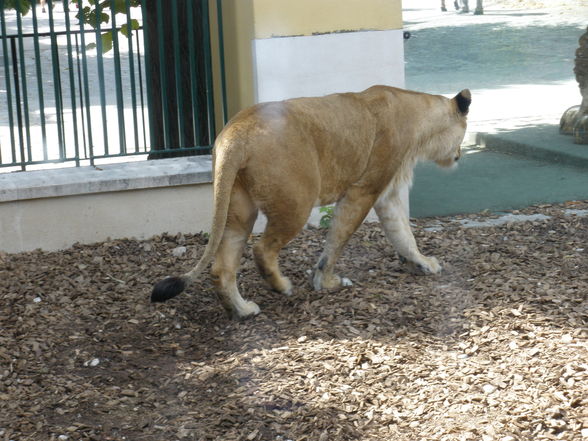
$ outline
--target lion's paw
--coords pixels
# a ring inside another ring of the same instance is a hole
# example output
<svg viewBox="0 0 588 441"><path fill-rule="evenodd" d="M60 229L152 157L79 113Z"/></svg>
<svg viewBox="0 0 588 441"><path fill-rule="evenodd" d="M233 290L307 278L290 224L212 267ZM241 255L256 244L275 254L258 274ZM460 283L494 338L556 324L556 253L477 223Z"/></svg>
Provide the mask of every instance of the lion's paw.
<svg viewBox="0 0 588 441"><path fill-rule="evenodd" d="M330 276L325 276L323 272L317 269L313 276L312 282L314 289L317 291L324 289L335 289L343 287L348 287L354 285L350 279L343 277L342 279L339 275L334 274Z"/></svg>
<svg viewBox="0 0 588 441"><path fill-rule="evenodd" d="M289 278L284 276L280 276L273 279L268 280L272 289L277 292L285 295L290 297L293 293L293 286Z"/></svg>
<svg viewBox="0 0 588 441"><path fill-rule="evenodd" d="M341 279L341 286L344 287L348 287L353 285L352 281L349 279L345 277L344 277L342 278Z"/></svg>
<svg viewBox="0 0 588 441"><path fill-rule="evenodd" d="M440 272L442 268L440 264L436 258L434 257L425 257L426 260L424 265L422 264L421 263L422 269L426 274L435 274Z"/></svg>
<svg viewBox="0 0 588 441"><path fill-rule="evenodd" d="M289 278L285 277L283 279L283 283L282 288L279 292L287 296L291 296L293 293L293 286Z"/></svg>
<svg viewBox="0 0 588 441"><path fill-rule="evenodd" d="M440 272L442 268L438 261L435 257L431 257L421 256L418 261L406 261L407 266L412 273L419 275L423 275L436 274Z"/></svg>
<svg viewBox="0 0 588 441"><path fill-rule="evenodd" d="M260 310L259 306L255 302L247 301L239 307L232 310L232 318L235 320L244 320L250 318L259 314Z"/></svg>
<svg viewBox="0 0 588 441"><path fill-rule="evenodd" d="M262 311L255 302L246 301L241 303L238 307L234 306L230 308L225 307L228 315L234 320L245 320L254 317Z"/></svg>

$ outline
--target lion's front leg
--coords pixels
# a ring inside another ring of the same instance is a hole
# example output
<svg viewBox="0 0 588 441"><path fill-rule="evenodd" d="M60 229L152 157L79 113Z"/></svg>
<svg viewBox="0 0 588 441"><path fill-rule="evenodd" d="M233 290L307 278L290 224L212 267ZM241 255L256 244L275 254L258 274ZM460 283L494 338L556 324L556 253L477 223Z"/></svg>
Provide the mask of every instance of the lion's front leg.
<svg viewBox="0 0 588 441"><path fill-rule="evenodd" d="M427 274L433 274L437 273L441 270L441 266L435 257L428 257L420 253L411 229L407 212L399 196L399 191L389 191L381 196L374 207L382 226L386 236L399 254L402 262L406 262L412 272Z"/></svg>
<svg viewBox="0 0 588 441"><path fill-rule="evenodd" d="M342 286L349 286L352 284L349 279L341 277L334 273L334 266L344 247L351 236L361 224L369 211L374 202L375 197L372 193L366 192L360 188L352 188L348 192L337 204L331 226L327 235L325 248L319 259L314 271L312 283L315 290L340 288Z"/></svg>

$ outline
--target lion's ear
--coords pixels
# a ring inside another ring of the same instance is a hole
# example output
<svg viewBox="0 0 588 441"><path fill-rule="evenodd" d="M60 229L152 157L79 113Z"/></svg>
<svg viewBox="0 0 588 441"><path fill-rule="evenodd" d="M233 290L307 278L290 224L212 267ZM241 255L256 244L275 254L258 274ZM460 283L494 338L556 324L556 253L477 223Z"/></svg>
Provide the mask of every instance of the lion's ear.
<svg viewBox="0 0 588 441"><path fill-rule="evenodd" d="M469 89L464 89L455 96L454 99L456 101L457 107L460 113L467 116L471 102L471 94Z"/></svg>

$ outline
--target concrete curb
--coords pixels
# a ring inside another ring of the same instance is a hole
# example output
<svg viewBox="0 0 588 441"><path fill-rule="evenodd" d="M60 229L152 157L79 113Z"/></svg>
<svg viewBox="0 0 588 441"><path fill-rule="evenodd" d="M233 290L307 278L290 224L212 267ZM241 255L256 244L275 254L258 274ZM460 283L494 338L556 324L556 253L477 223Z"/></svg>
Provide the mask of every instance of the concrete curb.
<svg viewBox="0 0 588 441"><path fill-rule="evenodd" d="M84 167L46 170L0 174L0 202L4 202L97 193L112 192L184 185L212 183L212 160L210 155L191 157L173 158L157 160Z"/></svg>
<svg viewBox="0 0 588 441"><path fill-rule="evenodd" d="M579 168L588 169L588 146L575 144L571 136L560 135L558 127L554 125L531 127L498 133L474 133L469 136L475 141L470 144L475 144L494 152L513 155L552 164L557 164Z"/></svg>

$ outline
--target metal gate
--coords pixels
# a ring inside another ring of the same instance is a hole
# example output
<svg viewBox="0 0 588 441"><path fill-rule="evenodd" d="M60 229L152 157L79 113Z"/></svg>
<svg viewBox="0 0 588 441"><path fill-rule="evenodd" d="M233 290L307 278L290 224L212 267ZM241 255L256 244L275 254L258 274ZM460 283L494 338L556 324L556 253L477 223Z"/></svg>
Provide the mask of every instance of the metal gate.
<svg viewBox="0 0 588 441"><path fill-rule="evenodd" d="M218 107L224 112L224 73L222 67L222 29L220 1L202 0L110 0L89 4L83 0L46 0L45 12L31 0L0 0L0 171L35 169L53 164L78 166L147 155L151 158L209 152L216 130L214 87L218 84ZM213 81L211 40L215 41L221 64L219 80ZM218 33L211 35L210 4L217 8Z"/></svg>

